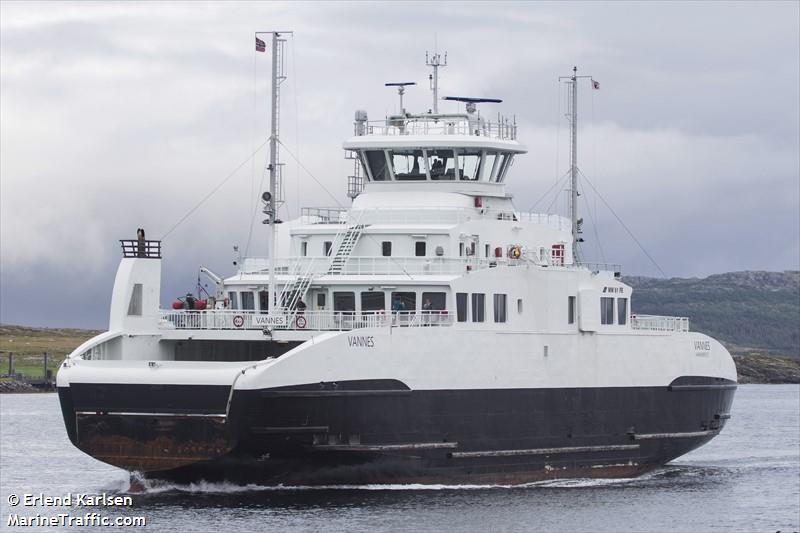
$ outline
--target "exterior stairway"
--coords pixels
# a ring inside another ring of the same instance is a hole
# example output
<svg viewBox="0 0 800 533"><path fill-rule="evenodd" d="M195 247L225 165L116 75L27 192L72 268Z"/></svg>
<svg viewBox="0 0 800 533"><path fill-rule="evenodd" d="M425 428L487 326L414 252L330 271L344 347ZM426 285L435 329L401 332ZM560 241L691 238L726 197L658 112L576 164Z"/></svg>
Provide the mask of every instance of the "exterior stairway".
<svg viewBox="0 0 800 533"><path fill-rule="evenodd" d="M333 275L341 274L348 259L357 244L366 225L364 224L357 224L348 227L337 250L335 255L326 274Z"/></svg>

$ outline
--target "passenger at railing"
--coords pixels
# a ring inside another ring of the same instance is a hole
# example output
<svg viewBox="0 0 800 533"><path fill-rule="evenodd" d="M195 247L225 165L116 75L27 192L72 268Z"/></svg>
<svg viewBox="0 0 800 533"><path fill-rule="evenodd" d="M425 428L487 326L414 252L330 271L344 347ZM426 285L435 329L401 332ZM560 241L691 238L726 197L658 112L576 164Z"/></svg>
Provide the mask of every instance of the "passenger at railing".
<svg viewBox="0 0 800 533"><path fill-rule="evenodd" d="M306 310L307 306L304 301L300 298L299 298L296 305L297 305L297 313L300 315L304 314L305 310Z"/></svg>
<svg viewBox="0 0 800 533"><path fill-rule="evenodd" d="M195 306L195 299L192 295L191 293L187 293L187 294L184 301L184 309L189 310L194 310Z"/></svg>

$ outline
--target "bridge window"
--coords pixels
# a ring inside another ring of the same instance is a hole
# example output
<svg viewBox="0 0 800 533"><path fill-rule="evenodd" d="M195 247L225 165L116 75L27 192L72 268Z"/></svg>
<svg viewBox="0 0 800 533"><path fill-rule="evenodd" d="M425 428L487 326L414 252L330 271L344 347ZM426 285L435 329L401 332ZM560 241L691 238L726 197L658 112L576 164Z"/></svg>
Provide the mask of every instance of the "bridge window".
<svg viewBox="0 0 800 533"><path fill-rule="evenodd" d="M373 181L387 181L390 179L389 174L389 170L385 153L383 150L367 150L366 155L367 160L370 169Z"/></svg>
<svg viewBox="0 0 800 533"><path fill-rule="evenodd" d="M459 152L458 162L459 166L459 175L461 180L477 181L479 177L479 166L481 158L481 151L468 151L464 150Z"/></svg>
<svg viewBox="0 0 800 533"><path fill-rule="evenodd" d="M505 323L507 320L507 294L493 294L494 314L494 323Z"/></svg>
<svg viewBox="0 0 800 533"><path fill-rule="evenodd" d="M473 293L471 298L472 316L472 322L485 322L485 294L481 293Z"/></svg>
<svg viewBox="0 0 800 533"><path fill-rule="evenodd" d="M392 311L412 312L416 310L416 292L391 292L391 305Z"/></svg>
<svg viewBox="0 0 800 533"><path fill-rule="evenodd" d="M618 318L617 323L620 325L625 325L627 321L627 298L617 298L617 316Z"/></svg>
<svg viewBox="0 0 800 533"><path fill-rule="evenodd" d="M234 291L231 291L228 293L230 309L234 310L239 309L238 302L238 293Z"/></svg>
<svg viewBox="0 0 800 533"><path fill-rule="evenodd" d="M361 303L361 309L362 313L374 312L379 311L383 311L386 309L385 302L385 294L381 291L366 291L360 293Z"/></svg>
<svg viewBox="0 0 800 533"><path fill-rule="evenodd" d="M457 293L456 296L457 318L457 322L467 322L467 306L468 304L467 293Z"/></svg>
<svg viewBox="0 0 800 533"><path fill-rule="evenodd" d="M383 256L387 257L392 255L392 242L390 241L383 241L382 244L382 256Z"/></svg>
<svg viewBox="0 0 800 533"><path fill-rule="evenodd" d="M408 180L426 180L427 178L425 163L422 150L394 150L389 152L393 167L395 179L403 181Z"/></svg>
<svg viewBox="0 0 800 533"><path fill-rule="evenodd" d="M601 297L601 324L606 325L610 325L614 324L614 298L608 297Z"/></svg>
<svg viewBox="0 0 800 533"><path fill-rule="evenodd" d="M494 174L495 166L495 162L498 160L496 152L484 152L484 158L481 165L481 179L484 181L491 182Z"/></svg>
<svg viewBox="0 0 800 533"><path fill-rule="evenodd" d="M255 310L254 301L254 296L253 292L247 291L242 291L241 296L242 310Z"/></svg>
<svg viewBox="0 0 800 533"><path fill-rule="evenodd" d="M430 175L432 180L455 180L455 162L453 150L429 150L427 153L429 157L429 161Z"/></svg>
<svg viewBox="0 0 800 533"><path fill-rule="evenodd" d="M506 173L508 169L511 165L513 158L513 154L509 154L502 155L502 161L497 172L495 181L499 183L503 181Z"/></svg>
<svg viewBox="0 0 800 533"><path fill-rule="evenodd" d="M415 256L422 257L426 256L426 242L424 241L418 241L416 242L415 243Z"/></svg>

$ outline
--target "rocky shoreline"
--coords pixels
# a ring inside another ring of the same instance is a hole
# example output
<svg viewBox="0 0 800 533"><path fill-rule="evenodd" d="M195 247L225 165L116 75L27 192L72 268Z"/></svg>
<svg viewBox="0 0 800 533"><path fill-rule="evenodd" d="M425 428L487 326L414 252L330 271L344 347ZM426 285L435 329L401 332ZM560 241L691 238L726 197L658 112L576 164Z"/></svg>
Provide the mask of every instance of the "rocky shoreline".
<svg viewBox="0 0 800 533"><path fill-rule="evenodd" d="M787 357L756 354L732 354L736 364L739 383L744 384L749 383L772 384L800 384L800 358Z"/></svg>

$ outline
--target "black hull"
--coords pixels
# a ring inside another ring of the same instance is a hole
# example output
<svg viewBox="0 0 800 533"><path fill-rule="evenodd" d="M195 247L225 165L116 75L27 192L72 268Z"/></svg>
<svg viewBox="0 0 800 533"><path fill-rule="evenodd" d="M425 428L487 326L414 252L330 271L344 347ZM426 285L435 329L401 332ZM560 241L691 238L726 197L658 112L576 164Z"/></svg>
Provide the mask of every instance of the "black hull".
<svg viewBox="0 0 800 533"><path fill-rule="evenodd" d="M229 388L164 386L154 390L147 386L81 385L58 389L70 440L85 452L111 464L142 472L148 477L187 482L199 479L289 485L388 483L523 483L544 479L574 477L631 477L655 468L707 442L721 430L729 416L736 384L725 379L686 376L662 387L458 390L412 391L395 379L317 384L249 391L236 391L227 410Z"/></svg>

